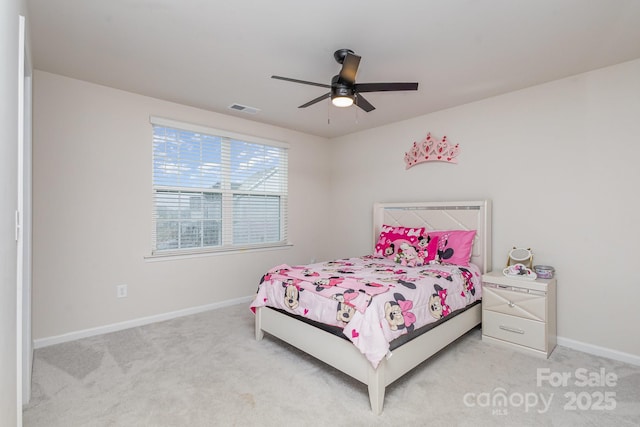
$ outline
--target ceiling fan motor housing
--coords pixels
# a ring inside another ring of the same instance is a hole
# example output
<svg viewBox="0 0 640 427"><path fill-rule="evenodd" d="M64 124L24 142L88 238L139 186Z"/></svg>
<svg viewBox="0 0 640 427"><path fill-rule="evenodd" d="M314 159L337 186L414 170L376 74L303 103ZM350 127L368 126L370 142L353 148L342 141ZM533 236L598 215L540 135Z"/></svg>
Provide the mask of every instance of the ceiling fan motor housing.
<svg viewBox="0 0 640 427"><path fill-rule="evenodd" d="M346 83L341 79L339 75L337 75L332 78L331 91L332 98L335 97L353 97L354 93L353 86Z"/></svg>

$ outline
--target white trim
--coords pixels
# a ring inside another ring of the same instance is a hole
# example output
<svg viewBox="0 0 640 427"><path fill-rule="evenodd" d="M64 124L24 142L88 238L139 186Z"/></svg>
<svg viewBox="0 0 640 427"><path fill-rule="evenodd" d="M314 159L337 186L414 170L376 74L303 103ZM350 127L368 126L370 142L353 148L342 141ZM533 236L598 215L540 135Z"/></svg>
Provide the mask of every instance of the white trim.
<svg viewBox="0 0 640 427"><path fill-rule="evenodd" d="M245 304L251 302L255 295L252 295L224 301L185 309L131 320L68 333L34 340L34 349L44 348L49 346L85 338L123 330L168 320L226 307L239 304Z"/></svg>
<svg viewBox="0 0 640 427"><path fill-rule="evenodd" d="M592 344L586 343L563 337L557 336L557 345L562 346L586 353L611 359L635 365L640 366L640 356L607 348Z"/></svg>
<svg viewBox="0 0 640 427"><path fill-rule="evenodd" d="M225 137L238 140L289 149L291 144L285 142L273 140L256 136L237 133L225 130L217 129L202 125L154 116L150 116L150 122L152 125L156 125L211 135Z"/></svg>
<svg viewBox="0 0 640 427"><path fill-rule="evenodd" d="M145 262L169 261L181 259L185 259L205 257L211 256L228 255L243 253L257 252L288 249L294 246L291 242L274 246L252 247L223 250L211 250L207 251L203 250L183 253L177 253L173 252L165 253L161 252L152 254L144 257Z"/></svg>
<svg viewBox="0 0 640 427"><path fill-rule="evenodd" d="M23 423L21 414L23 405L26 402L24 398L24 344L23 340L24 328L24 246L24 233L22 228L24 215L24 195L25 161L24 157L25 143L24 137L25 133L25 108L25 58L26 26L25 17L19 14L18 53L18 91L17 152L17 185L16 236L17 259L16 270L16 381L17 426L21 427Z"/></svg>

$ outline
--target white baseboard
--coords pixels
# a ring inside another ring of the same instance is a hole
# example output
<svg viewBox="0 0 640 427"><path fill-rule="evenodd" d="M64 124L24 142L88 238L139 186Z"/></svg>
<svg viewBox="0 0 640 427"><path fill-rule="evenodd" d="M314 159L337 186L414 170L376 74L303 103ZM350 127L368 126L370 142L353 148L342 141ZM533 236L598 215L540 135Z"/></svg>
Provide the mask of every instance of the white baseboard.
<svg viewBox="0 0 640 427"><path fill-rule="evenodd" d="M240 304L252 302L254 295L243 297L210 304L151 316L131 320L108 325L77 331L55 336L37 339L33 341L33 349L37 349L53 345L76 340L83 338L100 335L181 317L230 306ZM586 343L563 337L557 336L557 343L559 345L587 353L620 361L631 364L640 366L640 356Z"/></svg>
<svg viewBox="0 0 640 427"><path fill-rule="evenodd" d="M36 349L93 336L114 332L145 325L190 315L234 305L248 303L256 296L251 296L243 297L191 308L160 314L102 326L88 329L71 332L55 336L37 339L33 340L33 348Z"/></svg>
<svg viewBox="0 0 640 427"><path fill-rule="evenodd" d="M635 365L640 365L640 356L635 355L599 346L578 341L562 337L557 337L557 344L566 347L586 353L611 359L616 360Z"/></svg>

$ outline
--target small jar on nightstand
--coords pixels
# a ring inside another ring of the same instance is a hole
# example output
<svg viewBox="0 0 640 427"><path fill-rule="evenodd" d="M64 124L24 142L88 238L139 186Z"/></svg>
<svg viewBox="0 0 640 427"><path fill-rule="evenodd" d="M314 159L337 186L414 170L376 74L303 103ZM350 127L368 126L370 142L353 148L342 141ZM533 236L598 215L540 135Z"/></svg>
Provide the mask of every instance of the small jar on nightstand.
<svg viewBox="0 0 640 427"><path fill-rule="evenodd" d="M482 325L482 337L483 341L495 343L532 354L548 358L556 345L556 278L529 280L507 277L500 271L483 274Z"/></svg>

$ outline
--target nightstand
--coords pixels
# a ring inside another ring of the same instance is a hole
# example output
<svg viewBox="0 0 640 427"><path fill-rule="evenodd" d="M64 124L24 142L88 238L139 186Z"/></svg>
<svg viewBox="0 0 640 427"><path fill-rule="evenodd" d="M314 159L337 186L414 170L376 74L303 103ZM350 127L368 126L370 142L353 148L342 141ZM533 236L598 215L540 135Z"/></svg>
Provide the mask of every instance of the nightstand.
<svg viewBox="0 0 640 427"><path fill-rule="evenodd" d="M483 274L482 325L482 340L503 345L532 354L548 358L556 345L556 279L538 279L534 281L507 277L500 271Z"/></svg>

